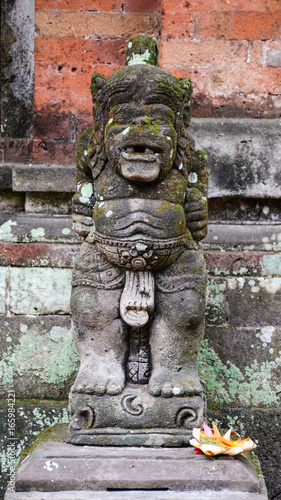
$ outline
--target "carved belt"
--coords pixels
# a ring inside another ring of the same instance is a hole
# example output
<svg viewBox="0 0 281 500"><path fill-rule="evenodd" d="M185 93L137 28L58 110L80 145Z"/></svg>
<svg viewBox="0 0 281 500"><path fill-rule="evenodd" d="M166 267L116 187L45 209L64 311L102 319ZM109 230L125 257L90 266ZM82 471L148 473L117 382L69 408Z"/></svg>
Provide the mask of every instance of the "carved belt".
<svg viewBox="0 0 281 500"><path fill-rule="evenodd" d="M93 232L87 237L87 241L96 243L102 254L111 262L116 265L137 271L156 270L163 268L174 262L181 253L186 249L192 249L196 247L194 241L189 241L185 235L175 238L160 240L149 240L144 238L135 240L124 239L120 240L112 238Z"/></svg>

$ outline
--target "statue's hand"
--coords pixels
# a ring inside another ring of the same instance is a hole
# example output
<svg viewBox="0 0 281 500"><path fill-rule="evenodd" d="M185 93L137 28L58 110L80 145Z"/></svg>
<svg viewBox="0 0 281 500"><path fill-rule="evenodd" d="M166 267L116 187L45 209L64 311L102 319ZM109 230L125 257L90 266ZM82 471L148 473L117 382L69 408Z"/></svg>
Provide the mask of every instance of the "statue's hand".
<svg viewBox="0 0 281 500"><path fill-rule="evenodd" d="M198 189L194 188L189 190L185 207L185 212L187 228L190 230L192 235L195 240L200 240L206 237L208 230L208 219L207 200Z"/></svg>
<svg viewBox="0 0 281 500"><path fill-rule="evenodd" d="M84 238L88 235L94 224L92 217L90 217L78 214L73 213L72 218L74 231L80 236Z"/></svg>

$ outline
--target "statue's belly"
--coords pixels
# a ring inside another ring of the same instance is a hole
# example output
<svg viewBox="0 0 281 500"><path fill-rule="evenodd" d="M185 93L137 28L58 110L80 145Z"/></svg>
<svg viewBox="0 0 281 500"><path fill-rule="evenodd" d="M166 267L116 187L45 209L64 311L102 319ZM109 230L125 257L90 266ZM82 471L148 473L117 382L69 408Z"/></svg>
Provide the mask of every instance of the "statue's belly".
<svg viewBox="0 0 281 500"><path fill-rule="evenodd" d="M149 239L159 239L176 238L183 235L186 231L186 225L184 211L182 206L167 202L157 200L133 199L127 198L107 201L95 204L93 217L94 216L96 231L106 236L123 239L132 238L137 239L141 237Z"/></svg>
<svg viewBox="0 0 281 500"><path fill-rule="evenodd" d="M175 260L187 245L188 240L192 243L192 237L186 227L185 216L182 206L156 200L136 199L124 199L120 200L108 201L96 205L94 211L95 229L92 237L105 257L117 265L136 270L159 269L166 266Z"/></svg>

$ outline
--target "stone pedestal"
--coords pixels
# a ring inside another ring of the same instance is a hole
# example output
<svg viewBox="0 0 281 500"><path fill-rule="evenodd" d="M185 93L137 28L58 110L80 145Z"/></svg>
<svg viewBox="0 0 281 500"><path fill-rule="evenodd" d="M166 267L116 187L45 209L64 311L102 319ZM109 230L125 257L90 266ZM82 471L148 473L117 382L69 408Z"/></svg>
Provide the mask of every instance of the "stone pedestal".
<svg viewBox="0 0 281 500"><path fill-rule="evenodd" d="M187 446L192 436L192 428L201 427L204 419L204 403L201 397L179 397L175 398L154 397L147 392L146 386L136 385L131 384L126 387L122 394L114 396L105 395L101 396L75 393L70 393L70 404L71 420L69 428L68 439L72 444L107 446Z"/></svg>
<svg viewBox="0 0 281 500"><path fill-rule="evenodd" d="M61 442L49 442L35 450L21 465L16 475L16 492L7 492L4 500L40 500L79 500L111 498L113 500L121 499L194 500L213 498L223 500L267 500L267 495L262 478L258 476L253 465L243 456L233 457L221 456L215 459L201 455L194 455L194 448L154 448L77 446Z"/></svg>

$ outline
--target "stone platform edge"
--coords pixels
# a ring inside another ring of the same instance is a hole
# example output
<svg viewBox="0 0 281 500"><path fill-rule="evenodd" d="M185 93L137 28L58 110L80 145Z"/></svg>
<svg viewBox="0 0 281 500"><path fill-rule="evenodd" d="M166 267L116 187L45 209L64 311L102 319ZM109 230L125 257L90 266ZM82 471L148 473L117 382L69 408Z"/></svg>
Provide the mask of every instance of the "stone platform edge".
<svg viewBox="0 0 281 500"><path fill-rule="evenodd" d="M176 499L195 500L213 498L224 500L267 500L266 489L257 458L252 453L248 455L252 463L244 456L232 457L220 456L215 459L202 455L194 455L194 448L153 448L77 446L66 442L67 424L57 424L40 433L31 447L23 453L21 462L16 474L15 492L7 490L5 500L19 500L39 499L43 500L92 499L101 500L109 497L113 500L130 499L140 500L148 497L155 500Z"/></svg>

